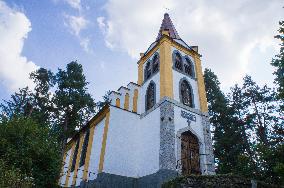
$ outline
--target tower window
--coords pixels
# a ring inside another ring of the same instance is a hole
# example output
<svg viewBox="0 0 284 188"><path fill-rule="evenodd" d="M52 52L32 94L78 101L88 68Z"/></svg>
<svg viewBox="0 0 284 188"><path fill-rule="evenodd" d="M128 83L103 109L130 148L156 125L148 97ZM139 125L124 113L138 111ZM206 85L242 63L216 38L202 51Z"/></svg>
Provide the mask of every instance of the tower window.
<svg viewBox="0 0 284 188"><path fill-rule="evenodd" d="M150 79L151 73L151 66L150 62L147 62L145 70L145 79L146 81L149 77Z"/></svg>
<svg viewBox="0 0 284 188"><path fill-rule="evenodd" d="M146 94L146 111L150 109L154 106L155 102L155 84L152 82L151 81L147 89Z"/></svg>
<svg viewBox="0 0 284 188"><path fill-rule="evenodd" d="M181 102L186 105L193 108L194 107L193 104L193 96L192 89L190 85L187 80L182 80L180 84L180 92Z"/></svg>
<svg viewBox="0 0 284 188"><path fill-rule="evenodd" d="M80 165L79 165L80 167L84 165L85 163L85 161L87 150L89 139L90 134L90 130L88 129L85 136L82 150L81 155L80 161Z"/></svg>
<svg viewBox="0 0 284 188"><path fill-rule="evenodd" d="M157 54L156 54L153 59L153 65L152 63L153 69L152 67L153 73L155 73L159 71L159 58Z"/></svg>
<svg viewBox="0 0 284 188"><path fill-rule="evenodd" d="M180 54L179 53L175 53L174 63L175 62L174 64L176 69L180 70L181 72L183 70L182 65L182 58Z"/></svg>
<svg viewBox="0 0 284 188"><path fill-rule="evenodd" d="M185 59L186 61L184 65L184 70L186 74L192 76L190 77L194 77L194 70L192 61L187 57Z"/></svg>

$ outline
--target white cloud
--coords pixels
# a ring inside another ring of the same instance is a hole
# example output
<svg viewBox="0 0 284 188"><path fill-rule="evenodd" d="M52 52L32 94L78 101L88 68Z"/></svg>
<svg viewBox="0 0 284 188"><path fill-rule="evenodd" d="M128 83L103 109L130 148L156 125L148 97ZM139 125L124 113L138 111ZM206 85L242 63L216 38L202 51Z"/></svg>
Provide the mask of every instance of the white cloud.
<svg viewBox="0 0 284 188"><path fill-rule="evenodd" d="M81 8L81 0L65 0L65 2L69 4L72 8L80 10Z"/></svg>
<svg viewBox="0 0 284 188"><path fill-rule="evenodd" d="M80 36L80 32L87 27L88 21L82 16L74 16L65 14L64 16L65 18L65 25L69 28L71 33L77 36Z"/></svg>
<svg viewBox="0 0 284 188"><path fill-rule="evenodd" d="M78 16L71 15L67 14L64 14L65 20L64 19L64 24L66 25L69 30L69 32L75 36L79 39L79 42L84 51L88 52L88 53L92 52L91 48L90 47L90 38L87 36L82 36L81 31L87 29L89 22L82 13L84 9L83 9L81 4L81 0L65 0L66 3L68 3L68 5L75 9L77 9L78 15Z"/></svg>
<svg viewBox="0 0 284 188"><path fill-rule="evenodd" d="M169 9L170 16L180 36L190 45L198 45L202 55L203 67L212 68L219 78L225 88L241 80L245 73L250 73L256 76L258 72L266 72L259 81L267 82L271 83L273 79L271 66L269 64L270 60L278 50L277 41L273 38L278 28L278 21L283 19L284 14L282 0L269 1L261 0L250 0L232 1L229 2L222 0L213 1L207 0L192 1L184 0L177 1L173 0L159 0L155 1L149 0L142 1L128 0L109 0L105 5L106 17L97 17L97 22L105 37L106 45L111 48L126 51L131 57L138 58L140 52L144 52L155 39L157 35L163 16L166 11L165 7ZM256 61L257 57L263 57L261 61Z"/></svg>
<svg viewBox="0 0 284 188"><path fill-rule="evenodd" d="M31 23L27 17L21 12L12 9L5 4L5 2L0 1L0 73L1 83L11 91L15 91L19 88L28 86L32 88L34 86L33 82L29 78L29 73L39 68L31 61L27 60L27 58L22 55L24 40L27 38L28 34L31 30Z"/></svg>

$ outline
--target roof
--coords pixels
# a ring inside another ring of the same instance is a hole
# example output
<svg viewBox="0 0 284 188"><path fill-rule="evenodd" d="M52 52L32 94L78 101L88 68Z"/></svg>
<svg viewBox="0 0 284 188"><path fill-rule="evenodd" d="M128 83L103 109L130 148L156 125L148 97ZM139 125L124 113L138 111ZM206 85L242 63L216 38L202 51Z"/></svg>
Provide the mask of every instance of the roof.
<svg viewBox="0 0 284 188"><path fill-rule="evenodd" d="M178 34L170 18L168 13L165 13L164 16L160 29L158 35L156 39L156 41L160 39L162 36L162 31L166 30L169 31L169 34L171 38L176 39L181 39Z"/></svg>

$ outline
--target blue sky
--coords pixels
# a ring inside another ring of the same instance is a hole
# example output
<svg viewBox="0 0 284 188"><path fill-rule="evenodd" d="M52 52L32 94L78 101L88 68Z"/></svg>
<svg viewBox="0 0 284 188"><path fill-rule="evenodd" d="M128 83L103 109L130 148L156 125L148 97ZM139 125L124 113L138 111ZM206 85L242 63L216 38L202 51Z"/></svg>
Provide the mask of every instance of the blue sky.
<svg viewBox="0 0 284 188"><path fill-rule="evenodd" d="M271 86L273 81L272 68L269 63L273 57L279 50L278 41L272 37L277 33L278 21L284 18L283 3L279 0L252 0L232 1L216 0L212 1L206 0L195 1L191 0L159 0L155 1L149 0L142 1L132 0L109 0L105 1L91 0L8 0L4 1L0 0L0 99L6 99L20 87L28 85L32 88L32 84L28 79L28 73L39 67L45 67L55 72L58 68L65 68L66 64L75 59L82 64L88 82L90 82L89 91L97 101L108 90L115 90L131 81L137 82L137 62L140 52L144 52L155 39L165 12L169 12L171 18L180 36L190 45L198 45L202 57L203 67L211 68L218 76L222 84L222 88L226 90L235 83L241 83L241 79L246 73L251 74L256 81L261 84L267 83Z"/></svg>

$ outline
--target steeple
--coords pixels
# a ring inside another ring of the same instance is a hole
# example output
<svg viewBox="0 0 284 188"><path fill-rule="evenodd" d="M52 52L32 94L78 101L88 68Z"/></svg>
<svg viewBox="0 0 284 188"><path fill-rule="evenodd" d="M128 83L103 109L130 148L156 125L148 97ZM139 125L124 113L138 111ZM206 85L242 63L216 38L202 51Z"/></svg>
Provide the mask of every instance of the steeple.
<svg viewBox="0 0 284 188"><path fill-rule="evenodd" d="M169 32L169 36L172 38L177 39L181 39L178 34L170 18L168 13L165 13L164 16L159 32L157 37L156 40L158 40L162 37L162 33L163 31L167 31Z"/></svg>

